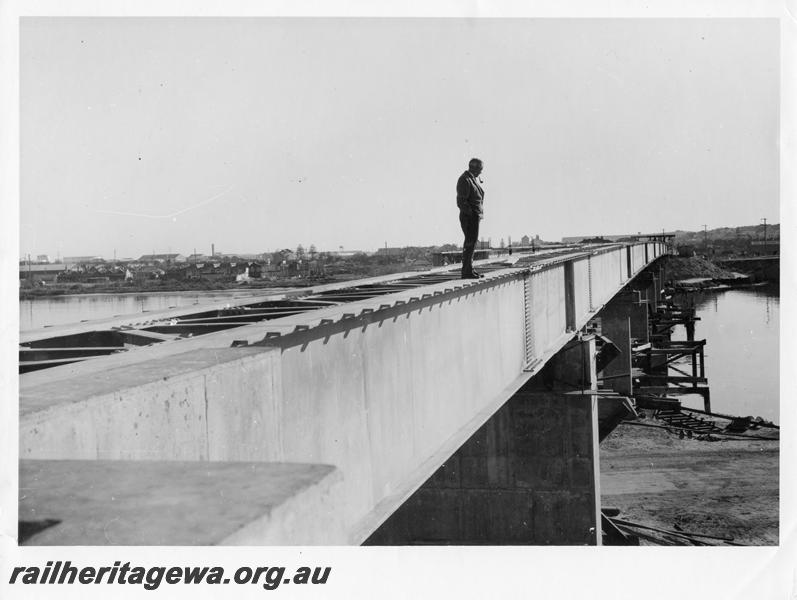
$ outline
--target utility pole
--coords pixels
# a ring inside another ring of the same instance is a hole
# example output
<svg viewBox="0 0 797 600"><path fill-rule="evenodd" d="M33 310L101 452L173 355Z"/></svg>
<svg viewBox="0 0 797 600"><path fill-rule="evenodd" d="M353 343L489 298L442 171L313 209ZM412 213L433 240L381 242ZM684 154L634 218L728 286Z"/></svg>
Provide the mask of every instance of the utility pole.
<svg viewBox="0 0 797 600"><path fill-rule="evenodd" d="M708 246L707 243L707 225L705 224L703 224L704 232L704 245L706 248L706 253L707 251Z"/></svg>
<svg viewBox="0 0 797 600"><path fill-rule="evenodd" d="M767 220L766 218L762 218L763 223L764 227L764 255L767 255Z"/></svg>

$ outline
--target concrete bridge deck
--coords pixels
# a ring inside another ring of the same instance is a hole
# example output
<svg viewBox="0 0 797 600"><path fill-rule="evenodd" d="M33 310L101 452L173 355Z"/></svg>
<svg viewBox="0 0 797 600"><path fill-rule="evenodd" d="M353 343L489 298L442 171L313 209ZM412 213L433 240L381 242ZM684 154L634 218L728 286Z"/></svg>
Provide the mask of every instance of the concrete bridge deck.
<svg viewBox="0 0 797 600"><path fill-rule="evenodd" d="M240 463L294 464L298 470L327 469L322 492L284 495L282 503L290 519L311 523L323 514L328 525L314 536L296 524L296 538L285 538L286 527L254 528L261 535L247 538L247 543L362 543L561 349L636 275L667 251L663 243L651 242L571 251L531 263L526 256L511 266L497 265L481 280L461 280L443 276L436 282L198 336L177 339L20 376L20 487L27 490L20 512L21 521L58 521L25 543L81 543L79 537L57 534L81 516L45 499L45 492L72 499L101 464L117 471L132 460L167 486L172 475L185 469L185 461L214 465L213 469L240 475ZM249 514L253 522L281 509L253 495L237 501L252 504ZM413 273L318 290L314 293L418 277ZM174 535L157 538L167 544L182 538L177 532L188 525L174 520ZM56 478L51 461L57 461L75 476ZM231 538L220 535L200 543L224 543ZM151 510L157 511L159 493L152 489ZM147 507L146 495L139 495L139 506ZM37 472L36 486L27 485Z"/></svg>

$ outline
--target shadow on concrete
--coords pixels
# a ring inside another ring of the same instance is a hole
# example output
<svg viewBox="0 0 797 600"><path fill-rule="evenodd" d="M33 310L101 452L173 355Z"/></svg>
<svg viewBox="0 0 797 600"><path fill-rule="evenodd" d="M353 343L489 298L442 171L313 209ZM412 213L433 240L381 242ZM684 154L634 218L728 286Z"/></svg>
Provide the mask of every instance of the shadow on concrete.
<svg viewBox="0 0 797 600"><path fill-rule="evenodd" d="M57 525L62 522L57 519L41 519L43 520L31 521L19 521L18 528L18 543L20 545L35 535L53 526Z"/></svg>

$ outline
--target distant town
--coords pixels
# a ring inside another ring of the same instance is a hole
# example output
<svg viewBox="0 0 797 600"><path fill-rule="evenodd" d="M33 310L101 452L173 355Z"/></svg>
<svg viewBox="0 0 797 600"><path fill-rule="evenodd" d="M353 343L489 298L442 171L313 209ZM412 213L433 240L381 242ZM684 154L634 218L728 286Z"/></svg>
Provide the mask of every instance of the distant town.
<svg viewBox="0 0 797 600"><path fill-rule="evenodd" d="M318 251L313 243L306 248L301 244L294 248L256 254L225 253L212 246L210 254L153 253L134 258L109 259L99 256L67 256L54 259L47 255L25 256L19 263L20 282L23 288L61 284L126 284L130 286L160 287L170 284L184 284L190 289L195 284L283 284L287 281L299 285L412 270L424 270L458 261L461 248L454 244L422 247L383 247L374 252L355 250ZM501 240L494 250L490 239L480 241L478 250L494 252L541 248L555 244L524 235L518 242Z"/></svg>
<svg viewBox="0 0 797 600"><path fill-rule="evenodd" d="M69 256L53 258L44 254L23 256L19 263L20 297L87 291L134 291L200 289L217 289L238 285L261 287L292 285L299 286L416 270L420 271L461 261L461 248L455 244L432 246L383 247L374 252L352 250L320 251L312 244L306 248L300 244L296 248L256 254L224 253L211 246L209 254L155 253L132 258L108 259L98 256ZM763 224L755 226L713 229L693 232L679 231L666 234L674 243L679 255L713 257L779 254L779 224ZM483 257L538 250L576 243L610 243L637 239L641 234L632 235L564 237L559 243L525 235L518 240L501 239L495 247L490 239L482 240L476 249Z"/></svg>

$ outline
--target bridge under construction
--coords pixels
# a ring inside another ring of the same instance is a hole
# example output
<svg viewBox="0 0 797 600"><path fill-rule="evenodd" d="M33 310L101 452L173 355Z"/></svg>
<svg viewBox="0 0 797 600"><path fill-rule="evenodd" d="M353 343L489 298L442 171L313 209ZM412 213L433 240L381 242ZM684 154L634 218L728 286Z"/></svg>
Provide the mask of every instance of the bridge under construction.
<svg viewBox="0 0 797 600"><path fill-rule="evenodd" d="M674 349L655 347L664 326L682 317L660 306L664 275L660 259L670 251L663 239L577 247L479 261L483 279L461 280L453 266L346 282L222 304L59 327L23 335L20 341L20 543L38 545L581 544L601 544L607 534L601 520L598 444L622 419L633 413L633 387L644 386L649 396L666 395L668 356L694 352L695 370L685 383L695 390L704 382L699 343ZM650 367L641 375L634 362L643 354Z"/></svg>

